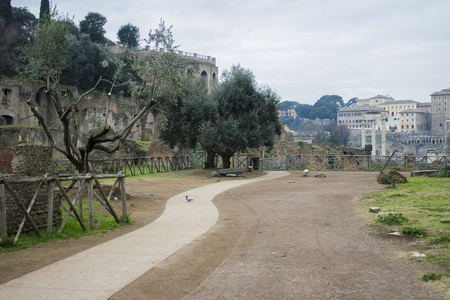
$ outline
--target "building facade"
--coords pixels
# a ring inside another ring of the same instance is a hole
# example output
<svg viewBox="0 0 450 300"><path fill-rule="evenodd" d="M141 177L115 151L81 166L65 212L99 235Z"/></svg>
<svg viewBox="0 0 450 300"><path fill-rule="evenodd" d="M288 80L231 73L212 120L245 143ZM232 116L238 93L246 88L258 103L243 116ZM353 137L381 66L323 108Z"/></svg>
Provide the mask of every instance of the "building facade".
<svg viewBox="0 0 450 300"><path fill-rule="evenodd" d="M431 121L432 125L431 128L433 134L438 134L447 135L450 131L450 88L448 88L431 94Z"/></svg>

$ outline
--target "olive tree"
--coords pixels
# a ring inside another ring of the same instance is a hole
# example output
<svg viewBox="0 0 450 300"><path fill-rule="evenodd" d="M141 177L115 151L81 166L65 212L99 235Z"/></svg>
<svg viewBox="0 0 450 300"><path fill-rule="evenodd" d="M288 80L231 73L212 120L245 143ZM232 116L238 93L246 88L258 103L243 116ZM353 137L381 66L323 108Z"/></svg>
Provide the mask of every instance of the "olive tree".
<svg viewBox="0 0 450 300"><path fill-rule="evenodd" d="M268 87L262 87L258 86L252 72L239 66L232 66L231 71L223 72L221 81L217 89L213 94L213 98L216 102L218 113L216 119L203 123L200 132L200 143L205 151L218 153L222 158L224 168L229 168L231 164L230 160L236 151L245 151L249 148L257 148L263 146L272 146L275 135L281 134L282 127L278 119L278 110L279 96Z"/></svg>
<svg viewBox="0 0 450 300"><path fill-rule="evenodd" d="M162 51L158 52L152 52L143 57L138 57L133 64L134 70L138 76L138 80L126 83L132 87L132 97L138 108L133 117L124 127L114 132L108 123L113 89L120 84L120 76L123 71L120 59L112 59L111 62L119 64L114 78L108 81L110 88L106 96L106 104L104 118L95 122L95 127L88 132L80 133L80 124L87 122L79 106L81 101L104 79L100 78L92 88L82 93L75 92L72 97L61 83L61 74L67 64L66 59L68 41L66 37L67 28L63 19L54 14L50 21L40 23L35 32L30 44L25 50L28 65L27 72L29 76L39 81L43 86L52 106L56 112L57 118L56 129L49 120L45 119L33 97L29 97L28 103L32 112L39 121L47 136L52 147L66 156L79 172L89 172L89 154L96 149L110 153L116 151L125 140L134 126L149 110L153 106L157 104L156 96L159 89L163 86L170 86L176 92L179 79L184 69L181 59L176 53L171 28L166 28L164 22L160 22L159 27L150 33L147 43Z"/></svg>

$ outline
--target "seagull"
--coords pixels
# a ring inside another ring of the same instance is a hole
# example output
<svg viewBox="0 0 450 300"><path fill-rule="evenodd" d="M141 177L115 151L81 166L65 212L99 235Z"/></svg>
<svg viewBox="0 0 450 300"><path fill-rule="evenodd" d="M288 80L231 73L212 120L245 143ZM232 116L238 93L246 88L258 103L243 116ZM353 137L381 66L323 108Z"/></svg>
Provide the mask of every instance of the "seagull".
<svg viewBox="0 0 450 300"><path fill-rule="evenodd" d="M194 200L194 199L188 197L190 196L186 195L186 198L187 202L190 202Z"/></svg>
<svg viewBox="0 0 450 300"><path fill-rule="evenodd" d="M219 178L215 181L219 182L220 180L220 178Z"/></svg>

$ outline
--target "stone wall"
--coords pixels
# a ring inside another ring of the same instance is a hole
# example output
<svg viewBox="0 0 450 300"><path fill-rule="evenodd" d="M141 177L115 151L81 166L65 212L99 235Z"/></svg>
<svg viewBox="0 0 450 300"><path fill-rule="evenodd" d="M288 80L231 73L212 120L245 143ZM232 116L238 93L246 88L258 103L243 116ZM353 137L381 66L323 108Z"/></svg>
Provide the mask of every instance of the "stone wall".
<svg viewBox="0 0 450 300"><path fill-rule="evenodd" d="M20 125L22 126L12 125L5 126L0 126L0 144L3 149L8 149L19 144L23 144L44 145L46 142L46 136L42 128L38 126L28 126Z"/></svg>
<svg viewBox="0 0 450 300"><path fill-rule="evenodd" d="M50 146L23 144L16 146L12 148L12 153L13 161L12 159L13 174L16 175L37 176L41 176L47 173L51 173L53 168L52 153L52 147Z"/></svg>
<svg viewBox="0 0 450 300"><path fill-rule="evenodd" d="M18 179L27 178L27 176L43 176L44 174L52 172L52 148L49 146L24 144L20 144L11 148L12 158L13 174L7 176L6 178L24 206L27 209L38 188L40 182L32 183L13 183L14 179ZM47 200L47 191L48 183L44 183L38 194L34 205L30 213L35 223L39 229L45 229L47 225ZM17 230L24 216L13 197L5 187L5 193L7 213L7 224L8 234L14 234ZM62 218L61 205L59 197L55 193L53 203L53 225L57 226L61 224ZM28 232L33 229L27 220L23 232Z"/></svg>
<svg viewBox="0 0 450 300"><path fill-rule="evenodd" d="M43 184L31 211L30 214L38 229L45 229L47 225L47 215L48 211L47 198L47 184ZM24 217L23 213L19 208L16 202L7 190L5 188L7 215L7 222L8 236L16 233ZM28 207L40 183L19 183L14 184L10 184L26 209ZM53 226L59 226L62 221L61 203L58 197L54 197L53 208ZM34 231L27 220L22 231L23 233Z"/></svg>

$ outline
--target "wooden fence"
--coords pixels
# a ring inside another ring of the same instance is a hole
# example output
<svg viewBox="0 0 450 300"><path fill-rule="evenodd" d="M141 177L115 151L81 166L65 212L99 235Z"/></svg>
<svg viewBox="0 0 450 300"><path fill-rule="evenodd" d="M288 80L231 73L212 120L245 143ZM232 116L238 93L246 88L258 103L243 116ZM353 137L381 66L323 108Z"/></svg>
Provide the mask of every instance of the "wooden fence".
<svg viewBox="0 0 450 300"><path fill-rule="evenodd" d="M235 155L231 161L231 167L236 168L247 169L257 162L261 170L293 170L297 169L324 170L372 171L376 171L381 169L389 159L389 156L351 155L329 154L322 154L320 155L290 155L281 157L263 158L253 157L249 155ZM95 160L90 162L93 172L101 174L115 174L121 171L127 176L144 175L159 172L164 172L181 170L186 169L202 169L207 158L202 154L196 154L191 156L187 155L175 157L150 157L130 159L114 160ZM429 170L443 170L445 166L450 164L450 157L446 156L435 157L430 156L394 155L385 168L388 170L393 169L400 171ZM55 172L62 174L67 173L69 174L74 172L70 163L68 160L57 160L55 163ZM217 168L222 168L223 165L220 156L216 155L215 162Z"/></svg>
<svg viewBox="0 0 450 300"><path fill-rule="evenodd" d="M75 217L83 230L87 230L83 222L83 190L87 190L89 221L90 230L95 228L94 219L94 201L97 200L103 207L97 222L97 230L99 227L103 217L106 212L112 215L117 223L121 222L110 203L113 193L118 185L121 191L120 198L122 205L122 222L125 222L127 217L126 206L125 174L120 173L113 175L93 175L89 173L85 175L48 176L33 178L13 179L9 179L5 177L0 177L0 226L1 242L6 241L8 233L7 222L6 192L8 192L23 215L22 221L17 232L13 243L15 244L21 233L24 225L26 221L30 224L34 232L39 236L40 232L33 219L30 213L42 187L47 184L47 233L51 234L53 230L53 207L55 203L59 203L59 201L55 201L56 197L62 197L66 204L65 206L61 200L61 208L67 212L59 227L58 233L62 231L69 217ZM32 199L21 199L13 185L22 184L35 184L38 183L37 189ZM99 181L101 178L116 178L116 179L108 195L106 195ZM76 196L71 200L67 191L77 188ZM63 186L62 182L70 182L67 187ZM29 203L28 208L25 208L24 203ZM94 189L94 186L97 187L98 194ZM78 208L75 206L78 202Z"/></svg>
<svg viewBox="0 0 450 300"><path fill-rule="evenodd" d="M384 166L388 170L406 171L427 170L443 170L449 164L450 157L444 156L439 157L402 155L390 157L386 156L354 155L343 155L330 154L326 155L308 155L286 156L285 170L294 169L327 170L369 171L380 171Z"/></svg>

